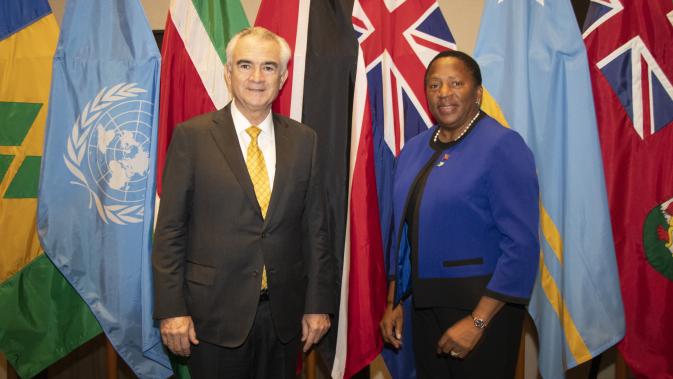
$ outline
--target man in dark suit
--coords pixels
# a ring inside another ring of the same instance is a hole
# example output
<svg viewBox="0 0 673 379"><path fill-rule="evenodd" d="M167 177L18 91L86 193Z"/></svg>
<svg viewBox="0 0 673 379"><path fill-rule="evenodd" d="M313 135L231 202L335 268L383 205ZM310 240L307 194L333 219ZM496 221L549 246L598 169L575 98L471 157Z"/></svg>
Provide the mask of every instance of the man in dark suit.
<svg viewBox="0 0 673 379"><path fill-rule="evenodd" d="M189 357L188 364L193 377L234 378L294 378L300 339L305 351L318 342L330 327L329 314L334 314L335 274L332 259L327 250L324 203L316 169L317 142L315 133L306 126L271 112L271 105L286 79L290 49L282 38L264 28L246 28L228 43L225 79L234 100L222 110L198 116L176 127L168 153L154 243L153 258L155 302L154 317L159 320L163 343L175 354Z"/></svg>

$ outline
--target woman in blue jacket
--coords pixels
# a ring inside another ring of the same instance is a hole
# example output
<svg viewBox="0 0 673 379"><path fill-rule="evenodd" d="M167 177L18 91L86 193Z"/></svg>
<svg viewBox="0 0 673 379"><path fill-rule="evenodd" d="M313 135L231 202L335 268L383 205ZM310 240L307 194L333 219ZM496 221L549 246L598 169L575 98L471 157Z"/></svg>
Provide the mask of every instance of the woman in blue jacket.
<svg viewBox="0 0 673 379"><path fill-rule="evenodd" d="M426 96L429 108L437 124L406 143L396 162L393 201L396 265L389 288L388 306L381 324L384 340L399 349L402 324L402 299L413 292L413 344L418 378L512 378L514 373L525 310L536 277L539 255L538 228L538 184L532 153L517 133L504 127L480 110L482 91L479 65L467 54L455 50L437 54L428 67L425 77Z"/></svg>

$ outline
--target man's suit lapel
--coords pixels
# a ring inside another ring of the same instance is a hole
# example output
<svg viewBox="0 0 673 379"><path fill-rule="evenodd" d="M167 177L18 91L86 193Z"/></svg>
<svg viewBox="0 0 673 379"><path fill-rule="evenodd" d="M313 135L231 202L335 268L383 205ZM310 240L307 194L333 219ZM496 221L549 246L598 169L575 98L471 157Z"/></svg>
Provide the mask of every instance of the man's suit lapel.
<svg viewBox="0 0 673 379"><path fill-rule="evenodd" d="M215 125L211 130L212 135L217 145L221 151L251 204L257 211L261 218L261 210L255 194L253 185L251 180L243 157L231 114L230 105L218 111L214 118Z"/></svg>
<svg viewBox="0 0 673 379"><path fill-rule="evenodd" d="M291 147L291 142L289 134L288 125L282 122L279 118L274 115L273 119L276 149L276 169L270 202L266 217L267 222L272 218L278 207L290 173L291 163L290 159L291 155L290 149Z"/></svg>

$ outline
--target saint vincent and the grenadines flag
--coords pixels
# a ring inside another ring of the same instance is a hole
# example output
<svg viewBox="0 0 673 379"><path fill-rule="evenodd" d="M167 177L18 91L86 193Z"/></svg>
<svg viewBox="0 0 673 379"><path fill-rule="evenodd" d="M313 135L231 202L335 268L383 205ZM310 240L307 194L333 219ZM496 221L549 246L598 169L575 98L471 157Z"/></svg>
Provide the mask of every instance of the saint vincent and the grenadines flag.
<svg viewBox="0 0 673 379"><path fill-rule="evenodd" d="M545 379L565 377L565 370L587 361L619 341L624 334L624 322L601 156L586 53L569 0L551 1L486 0L474 56L481 66L485 88L490 91L511 127L520 133L534 153L541 191L540 264L538 280L528 309L537 327L539 342L539 370Z"/></svg>
<svg viewBox="0 0 673 379"><path fill-rule="evenodd" d="M139 378L167 378L172 372L150 309L152 301L150 253L154 210L156 145L159 92L159 52L139 0L69 0L66 4L61 33L54 60L50 102L40 180L38 212L38 232L45 252L86 302L119 355Z"/></svg>
<svg viewBox="0 0 673 379"><path fill-rule="evenodd" d="M52 64L59 33L57 22L46 0L5 1L0 16L0 234L2 242L0 259L0 349L21 377L32 377L102 331L85 303L47 257L38 240L36 219L38 184L52 72Z"/></svg>
<svg viewBox="0 0 673 379"><path fill-rule="evenodd" d="M618 347L628 365L636 376L651 378L673 378L673 209L673 44L673 2L666 0L609 0L591 2L584 27L584 37L588 52L610 205L619 269L626 324L626 335Z"/></svg>

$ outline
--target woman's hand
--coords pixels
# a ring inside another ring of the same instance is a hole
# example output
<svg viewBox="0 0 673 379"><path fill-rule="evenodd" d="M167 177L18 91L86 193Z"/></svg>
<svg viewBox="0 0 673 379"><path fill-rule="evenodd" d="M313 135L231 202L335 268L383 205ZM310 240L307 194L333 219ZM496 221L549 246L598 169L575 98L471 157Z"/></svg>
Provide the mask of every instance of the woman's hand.
<svg viewBox="0 0 673 379"><path fill-rule="evenodd" d="M438 342L437 352L441 354L448 354L452 357L462 359L466 357L474 348L482 337L484 330L475 326L471 316L467 316L457 322L446 330Z"/></svg>
<svg viewBox="0 0 673 379"><path fill-rule="evenodd" d="M402 343L401 343L403 327L403 308L401 303L393 308L393 303L389 301L380 324L381 333L385 342L392 345L397 349L401 348Z"/></svg>

